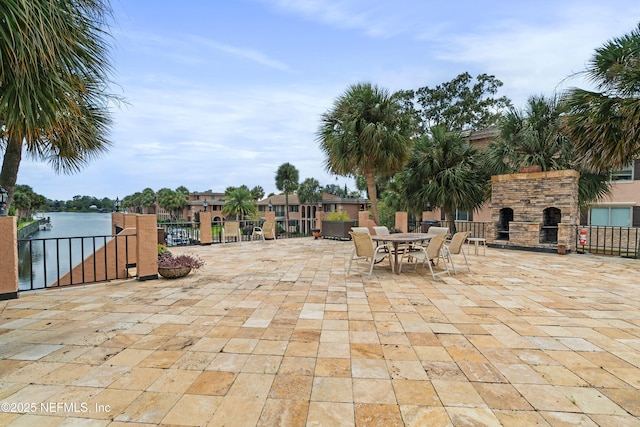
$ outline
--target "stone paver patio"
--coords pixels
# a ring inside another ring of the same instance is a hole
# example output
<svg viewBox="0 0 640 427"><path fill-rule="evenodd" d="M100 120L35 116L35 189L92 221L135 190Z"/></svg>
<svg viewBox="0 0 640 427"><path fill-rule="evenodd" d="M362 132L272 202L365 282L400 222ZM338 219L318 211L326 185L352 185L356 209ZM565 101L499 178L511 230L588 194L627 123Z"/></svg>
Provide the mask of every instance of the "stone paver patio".
<svg viewBox="0 0 640 427"><path fill-rule="evenodd" d="M469 255L472 271L436 281L421 267L394 276L385 262L376 266L370 279L358 273L344 274L353 243L305 238L174 249L175 253L198 253L208 265L183 279L140 282L133 280L24 294L17 300L0 302L0 426L118 426L122 425L259 426L523 426L640 426L640 260L577 255L565 256L487 248L486 255Z"/></svg>

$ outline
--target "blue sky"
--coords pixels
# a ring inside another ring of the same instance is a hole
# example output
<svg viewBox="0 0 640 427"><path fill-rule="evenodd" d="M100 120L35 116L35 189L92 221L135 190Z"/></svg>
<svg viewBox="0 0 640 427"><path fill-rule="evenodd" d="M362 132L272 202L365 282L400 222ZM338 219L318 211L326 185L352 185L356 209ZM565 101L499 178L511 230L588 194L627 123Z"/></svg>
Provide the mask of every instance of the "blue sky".
<svg viewBox="0 0 640 427"><path fill-rule="evenodd" d="M75 175L56 175L47 164L23 160L17 180L49 198L67 200L76 195L117 198L148 188L185 186L192 191L222 191L229 186L262 186L267 193L276 191L275 172L286 161L299 168L301 181L312 176L322 183L354 186L353 180L326 173L316 137L321 114L331 108L334 99L356 82L370 82L391 91L439 85L466 71L475 76L482 73L492 74L505 83L500 92L520 107L530 95L549 95L572 86L588 87L580 78L565 79L582 69L597 48L610 39L631 31L640 21L640 4L637 0L467 1L401 0L185 0L181 2L158 0L112 0L115 21L112 30L113 92L127 99L127 104L114 108L111 150Z"/></svg>

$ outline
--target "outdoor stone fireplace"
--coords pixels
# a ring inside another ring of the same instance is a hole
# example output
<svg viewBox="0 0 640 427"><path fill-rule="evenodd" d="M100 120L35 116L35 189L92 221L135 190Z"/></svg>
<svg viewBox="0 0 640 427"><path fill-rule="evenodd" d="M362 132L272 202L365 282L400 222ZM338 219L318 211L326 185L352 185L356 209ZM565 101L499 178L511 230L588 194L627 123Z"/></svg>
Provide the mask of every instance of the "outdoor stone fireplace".
<svg viewBox="0 0 640 427"><path fill-rule="evenodd" d="M492 196L491 201L492 221L487 231L487 241L496 244L522 247L550 249L562 244L571 249L575 243L575 225L579 223L578 188L579 172L572 170L524 173L492 176Z"/></svg>

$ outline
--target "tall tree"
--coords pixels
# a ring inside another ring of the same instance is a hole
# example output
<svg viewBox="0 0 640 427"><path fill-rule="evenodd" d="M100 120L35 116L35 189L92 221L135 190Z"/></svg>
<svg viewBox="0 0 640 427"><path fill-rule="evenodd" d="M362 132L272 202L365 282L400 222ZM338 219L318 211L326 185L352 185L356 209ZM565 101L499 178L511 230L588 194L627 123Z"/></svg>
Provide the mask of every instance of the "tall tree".
<svg viewBox="0 0 640 427"><path fill-rule="evenodd" d="M287 162L283 164L278 168L275 179L276 183L276 187L279 191L283 191L285 194L285 219L286 231L288 234L289 226L289 194L294 192L298 189L299 183L299 171L291 164Z"/></svg>
<svg viewBox="0 0 640 427"><path fill-rule="evenodd" d="M112 11L107 0L61 0L57 1L37 0L3 0L0 9L0 120L3 130L0 145L4 150L0 179L0 186L6 188L11 202L23 151L35 159L49 162L56 172L75 173L91 159L105 151L109 145L107 130L111 123L108 102L116 98L105 90L109 83L108 45L105 40L107 21Z"/></svg>
<svg viewBox="0 0 640 427"><path fill-rule="evenodd" d="M225 203L222 209L222 214L233 216L239 220L243 220L245 216L253 214L256 212L256 207L255 200L249 190L245 187L238 187L236 188L232 188L229 192L225 193Z"/></svg>
<svg viewBox="0 0 640 427"><path fill-rule="evenodd" d="M258 185L254 187L250 190L252 196L254 200L258 201L263 199L265 194L264 188Z"/></svg>
<svg viewBox="0 0 640 427"><path fill-rule="evenodd" d="M336 184L328 184L321 190L324 191L324 192L342 197L347 197L348 194L345 190L345 188L340 186ZM365 185L365 190L366 188L366 183Z"/></svg>
<svg viewBox="0 0 640 427"><path fill-rule="evenodd" d="M522 111L512 107L499 123L499 136L495 142L491 143L485 152L483 164L491 175L511 173L517 172L520 167L538 165L543 171L573 169L580 172L579 187L579 207L584 208L594 201L608 194L610 189L609 172L593 173L579 159L574 142L563 132L563 124L565 108L557 97L533 96L528 99L526 108Z"/></svg>
<svg viewBox="0 0 640 427"><path fill-rule="evenodd" d="M501 116L503 110L509 107L511 103L507 97L495 97L503 83L493 75L481 74L477 76L474 84L470 73L466 72L459 75L450 81L437 85L433 88L426 86L416 90L417 101L420 106L418 110L418 120L423 133L435 126L441 126L450 131L458 131L470 129L478 130L493 127ZM403 98L407 97L407 93L403 93Z"/></svg>
<svg viewBox="0 0 640 427"><path fill-rule="evenodd" d="M609 41L596 51L584 72L587 78L596 85L596 92L577 88L569 90L566 96L566 100L569 110L566 121L569 136L576 144L577 151L595 171L604 172L611 169L628 166L634 158L640 157L640 23L637 28L627 34Z"/></svg>
<svg viewBox="0 0 640 427"><path fill-rule="evenodd" d="M322 201L322 189L320 185L318 180L314 178L306 178L300 185L297 192L300 204L315 203Z"/></svg>
<svg viewBox="0 0 640 427"><path fill-rule="evenodd" d="M406 113L398 98L391 96L387 90L379 88L368 83L359 83L351 86L334 101L333 108L322 115L322 121L317 134L321 149L326 155L325 168L332 173L345 176L365 176L368 193L374 220L379 225L380 221L377 205L376 176L390 176L401 170L409 155L411 143L411 119Z"/></svg>
<svg viewBox="0 0 640 427"><path fill-rule="evenodd" d="M185 187L181 186L176 189L175 191L168 188L163 188L158 191L157 196L159 205L170 213L172 220L177 220L180 213L187 204L189 193Z"/></svg>
<svg viewBox="0 0 640 427"><path fill-rule="evenodd" d="M472 211L480 207L489 196L488 175L484 174L476 148L470 145L456 132L448 132L445 127L433 127L430 132L417 140L413 148L410 159L404 169L398 176L400 190L409 206L425 207L428 203L434 207L439 207L443 209L451 232L455 233L455 210Z"/></svg>
<svg viewBox="0 0 640 427"><path fill-rule="evenodd" d="M140 205L144 208L155 208L156 198L156 194L154 190L150 188L145 188L142 192L140 198ZM149 211L146 212L149 213ZM155 214L155 209L154 212Z"/></svg>

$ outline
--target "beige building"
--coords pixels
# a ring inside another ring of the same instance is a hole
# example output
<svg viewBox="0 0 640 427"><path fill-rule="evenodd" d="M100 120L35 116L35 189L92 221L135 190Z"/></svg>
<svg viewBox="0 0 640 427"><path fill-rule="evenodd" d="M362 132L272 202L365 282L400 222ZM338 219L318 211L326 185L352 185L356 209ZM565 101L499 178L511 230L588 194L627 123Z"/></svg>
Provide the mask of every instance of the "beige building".
<svg viewBox="0 0 640 427"><path fill-rule="evenodd" d="M614 173L610 196L593 204L586 215L582 215L579 221L581 225L606 226L640 227L640 159L636 159L631 165ZM491 222L493 217L490 202L475 212L459 211L455 212L455 220L460 221ZM464 135L470 143L484 149L497 137L498 133L494 128L480 131L467 131ZM434 209L431 217L444 220L444 213L439 209Z"/></svg>

